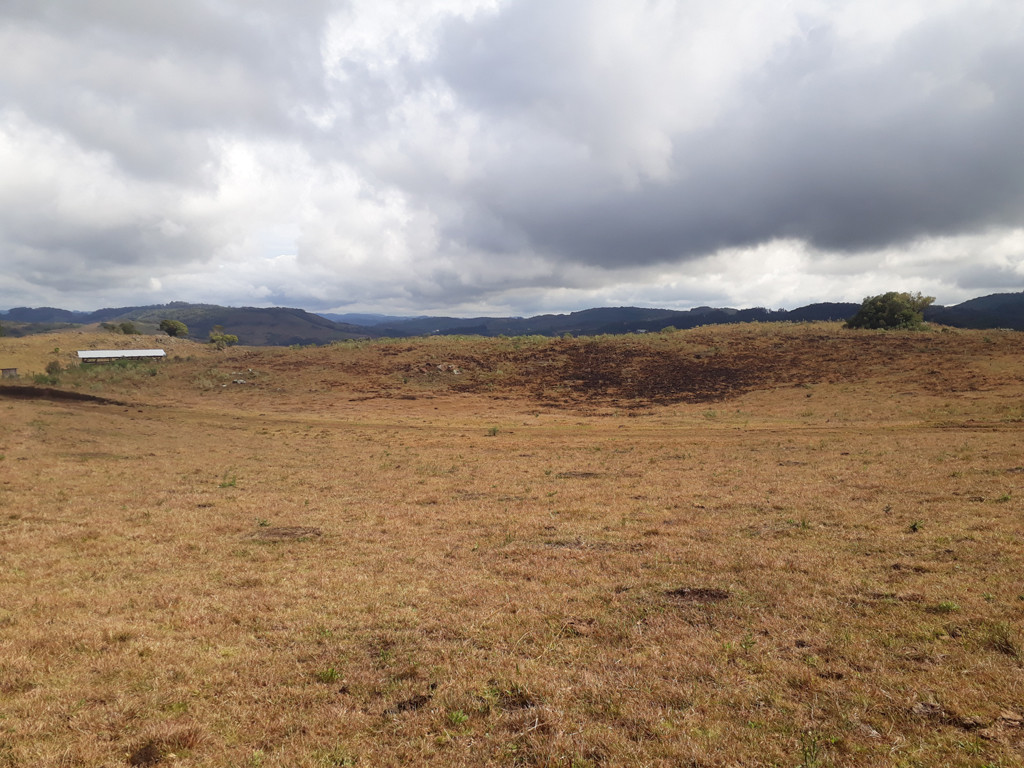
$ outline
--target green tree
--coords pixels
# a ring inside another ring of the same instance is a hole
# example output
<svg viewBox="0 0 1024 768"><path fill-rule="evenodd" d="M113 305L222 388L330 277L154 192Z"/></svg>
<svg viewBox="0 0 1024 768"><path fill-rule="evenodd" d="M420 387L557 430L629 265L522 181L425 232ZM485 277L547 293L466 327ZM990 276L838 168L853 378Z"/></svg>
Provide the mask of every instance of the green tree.
<svg viewBox="0 0 1024 768"><path fill-rule="evenodd" d="M119 324L118 328L122 334L129 335L139 335L140 332L132 321L124 321Z"/></svg>
<svg viewBox="0 0 1024 768"><path fill-rule="evenodd" d="M921 293L889 292L884 294L865 298L858 312L846 322L846 327L858 329L916 329L922 326L924 309L934 302L934 297L923 296Z"/></svg>
<svg viewBox="0 0 1024 768"><path fill-rule="evenodd" d="M224 349L225 347L237 344L239 340L237 335L224 333L222 325L215 325L211 331L209 337L209 341L219 349Z"/></svg>
<svg viewBox="0 0 1024 768"><path fill-rule="evenodd" d="M189 332L188 328L184 323L177 320L169 319L162 319L159 324L159 328L169 336L174 337L183 337L188 336Z"/></svg>

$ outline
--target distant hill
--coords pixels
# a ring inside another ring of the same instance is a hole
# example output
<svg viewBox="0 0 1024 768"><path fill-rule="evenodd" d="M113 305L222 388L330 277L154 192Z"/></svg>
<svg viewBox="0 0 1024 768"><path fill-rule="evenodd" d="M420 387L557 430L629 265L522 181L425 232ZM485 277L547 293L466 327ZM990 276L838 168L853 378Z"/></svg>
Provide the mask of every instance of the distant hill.
<svg viewBox="0 0 1024 768"><path fill-rule="evenodd" d="M772 310L761 307L742 309L703 306L687 310L629 307L594 308L566 314L548 314L529 317L404 317L368 314L320 315L293 308L227 307L216 305L175 302L163 305L99 309L93 312L79 312L47 307L37 308L17 307L0 314L0 321L12 336L75 325L134 322L140 331L155 333L161 319L175 319L187 324L193 339L204 340L216 325L239 337L240 343L254 346L328 343L347 339L433 335L593 335L659 331L667 327L683 329L704 325L746 322L787 322L844 321L855 314L860 304L844 302L817 303L791 310ZM934 305L926 310L925 320L956 327L1024 329L1024 292L985 296L947 307Z"/></svg>
<svg viewBox="0 0 1024 768"><path fill-rule="evenodd" d="M178 320L188 326L190 338L205 340L214 326L222 326L224 331L238 336L241 344L257 346L286 346L298 344L319 344L381 335L366 327L335 322L300 309L278 308L227 307L212 305L175 302L170 304L117 308L106 308L87 313L48 308L15 308L0 316L2 323L60 324L73 323L84 325L99 323L117 324L132 321L140 331L156 333L161 319ZM12 335L20 335L17 325L11 327Z"/></svg>
<svg viewBox="0 0 1024 768"><path fill-rule="evenodd" d="M957 327L981 329L990 328L1007 328L1024 331L1024 292L994 294L969 300L957 305L946 307L941 306L928 308L925 313L925 320Z"/></svg>
<svg viewBox="0 0 1024 768"><path fill-rule="evenodd" d="M32 308L24 307L17 307L0 314L0 319L7 322L22 323L82 323L87 321L83 320L89 313L72 311L49 307Z"/></svg>
<svg viewBox="0 0 1024 768"><path fill-rule="evenodd" d="M129 314L110 319L119 322L125 319L155 325L163 319L179 320L188 326L191 337L200 340L207 338L215 326L221 326L225 332L237 335L241 344L259 346L286 346L298 344L321 344L349 339L366 338L372 335L365 327L338 323L300 309L288 308L257 308L247 307L235 308L212 305L175 306L134 308Z"/></svg>
<svg viewBox="0 0 1024 768"><path fill-rule="evenodd" d="M588 309L567 314L553 314L522 318L511 317L499 318L480 317L474 318L431 317L411 319L381 324L373 328L386 336L475 334L488 336L537 334L550 336L567 334L579 335L615 334L659 331L669 326L682 329L705 325L740 322L809 321L845 320L855 313L860 304L846 303L813 304L796 310L743 309L700 307L685 311L650 308L625 307Z"/></svg>
<svg viewBox="0 0 1024 768"><path fill-rule="evenodd" d="M349 324L364 326L373 326L393 322L397 322L409 320L423 319L426 316L398 316L382 314L364 313L346 313L342 314L332 313L317 313L322 317L329 319L335 322Z"/></svg>

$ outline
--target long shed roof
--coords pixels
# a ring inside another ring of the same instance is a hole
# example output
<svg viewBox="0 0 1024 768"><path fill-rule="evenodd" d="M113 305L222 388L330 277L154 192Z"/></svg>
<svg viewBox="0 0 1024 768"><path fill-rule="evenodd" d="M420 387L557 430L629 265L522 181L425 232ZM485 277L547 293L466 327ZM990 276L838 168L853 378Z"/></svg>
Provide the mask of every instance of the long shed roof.
<svg viewBox="0 0 1024 768"><path fill-rule="evenodd" d="M127 358L144 358L163 357L167 355L163 349L137 349L135 350L86 350L77 352L78 357L83 360L96 359Z"/></svg>

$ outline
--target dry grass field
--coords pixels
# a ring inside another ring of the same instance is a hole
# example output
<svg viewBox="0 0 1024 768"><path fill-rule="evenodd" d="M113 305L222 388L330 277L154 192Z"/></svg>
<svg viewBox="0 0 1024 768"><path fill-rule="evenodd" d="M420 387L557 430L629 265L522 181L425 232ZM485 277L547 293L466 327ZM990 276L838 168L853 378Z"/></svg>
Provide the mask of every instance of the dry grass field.
<svg viewBox="0 0 1024 768"><path fill-rule="evenodd" d="M73 333L0 340L0 364L39 374L54 359L67 368L77 348L165 346L164 363L70 368L47 388L0 388L0 766L859 766L1016 766L1024 763L1024 334L1011 332L874 333L816 325L748 325L599 339L439 338L345 343L323 348L212 348L186 341Z"/></svg>

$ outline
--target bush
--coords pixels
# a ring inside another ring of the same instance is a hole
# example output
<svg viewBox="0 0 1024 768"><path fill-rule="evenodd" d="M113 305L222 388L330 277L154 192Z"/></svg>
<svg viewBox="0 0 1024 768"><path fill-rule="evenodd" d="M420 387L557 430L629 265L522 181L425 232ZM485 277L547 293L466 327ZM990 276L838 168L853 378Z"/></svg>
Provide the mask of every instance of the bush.
<svg viewBox="0 0 1024 768"><path fill-rule="evenodd" d="M139 335L140 332L132 321L124 321L117 326L121 333L127 335Z"/></svg>
<svg viewBox="0 0 1024 768"><path fill-rule="evenodd" d="M209 338L210 343L214 345L219 349L224 349L225 347L237 344L239 340L237 335L224 333L222 326L216 325L210 333Z"/></svg>
<svg viewBox="0 0 1024 768"><path fill-rule="evenodd" d="M183 337L188 336L189 332L188 327L182 322L170 319L162 319L159 324L159 329L165 332L168 336L175 337Z"/></svg>
<svg viewBox="0 0 1024 768"><path fill-rule="evenodd" d="M881 295L865 298L856 315L847 321L846 327L857 329L916 329L922 326L924 309L934 301L934 297L926 297L919 293L889 292Z"/></svg>

